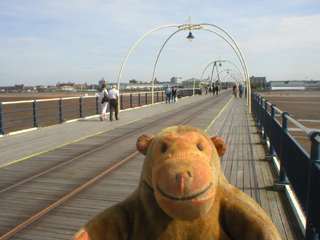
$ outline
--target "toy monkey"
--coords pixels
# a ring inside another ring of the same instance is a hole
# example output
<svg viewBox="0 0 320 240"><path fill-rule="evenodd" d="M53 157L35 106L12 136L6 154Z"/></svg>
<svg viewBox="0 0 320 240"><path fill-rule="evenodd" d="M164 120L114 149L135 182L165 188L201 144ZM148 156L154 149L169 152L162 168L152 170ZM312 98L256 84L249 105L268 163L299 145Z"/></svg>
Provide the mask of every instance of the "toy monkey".
<svg viewBox="0 0 320 240"><path fill-rule="evenodd" d="M177 240L210 240L219 239L277 240L281 238L277 230L268 216L256 202L243 192L228 183L221 169L219 156L223 155L226 150L226 143L220 137L210 137L199 129L188 126L173 126L165 129L155 136L151 135L142 135L137 141L137 148L145 157L144 163L138 188L125 200L101 212L88 221L82 229L74 236L73 240L166 240L170 239Z"/></svg>

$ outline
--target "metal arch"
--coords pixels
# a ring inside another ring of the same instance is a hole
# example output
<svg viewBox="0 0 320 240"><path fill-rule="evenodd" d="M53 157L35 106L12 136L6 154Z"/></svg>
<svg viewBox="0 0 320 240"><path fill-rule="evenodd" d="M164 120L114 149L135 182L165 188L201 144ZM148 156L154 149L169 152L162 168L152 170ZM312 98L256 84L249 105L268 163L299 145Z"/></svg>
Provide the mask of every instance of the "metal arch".
<svg viewBox="0 0 320 240"><path fill-rule="evenodd" d="M211 63L212 65L212 61L210 61L206 63L200 67L196 74L194 80L195 78L194 82L196 79L198 74L202 68L206 65L208 65L207 68L210 64ZM193 88L193 96L195 93L195 88ZM202 75L201 77L200 81L202 79Z"/></svg>
<svg viewBox="0 0 320 240"><path fill-rule="evenodd" d="M225 78L229 76L229 78L235 76L239 77L242 82L243 82L243 79L237 74L233 74L235 75L231 74L230 75L228 74L226 75L225 75L221 81L222 82L223 82Z"/></svg>
<svg viewBox="0 0 320 240"><path fill-rule="evenodd" d="M235 41L230 34L223 29L215 25L206 23L198 24L189 23L189 24L180 25L176 24L162 26L152 30L147 33L143 36L135 43L126 56L122 65L119 73L118 84L118 89L120 92L120 81L123 69L128 57L137 44L143 39L150 34L158 30L165 28L173 27L177 27L181 30L188 30L186 29L193 30L191 29L198 30L205 30L210 31L216 34L225 40L233 49L237 55L240 61L241 65L245 65L243 67L245 71L246 79L247 88L248 93L247 95L248 99L249 112L251 112L251 99L249 74L246 62L240 49L238 45ZM211 26L217 28L226 34L232 41L235 45L241 56L241 59L239 56L237 52L227 39L220 34L210 29L204 28L203 29L203 25L206 25ZM194 82L194 88L195 86L195 80Z"/></svg>
<svg viewBox="0 0 320 240"><path fill-rule="evenodd" d="M200 79L202 79L204 73L209 66L215 62L227 62L231 64L236 68L237 68L237 69L240 74L242 79L245 79L238 67L232 62L227 60L214 60L216 61L212 61L207 63L205 65L207 64L207 66L203 71ZM200 68L201 69L204 65ZM212 82L211 83L212 85Z"/></svg>
<svg viewBox="0 0 320 240"><path fill-rule="evenodd" d="M152 79L152 104L154 104L154 79L157 65L158 61L163 49L166 44L171 38L173 36L177 33L184 30L185 29L180 29L178 30L169 36L165 42L162 46L158 54L154 67Z"/></svg>
<svg viewBox="0 0 320 240"><path fill-rule="evenodd" d="M211 29L206 28L202 28L201 30L205 30L213 33L217 35L227 42L232 49L233 49L237 56L242 66L243 70L246 76L246 70L243 60L242 55L239 56L238 52L236 50L232 44L230 43L228 39L227 39L219 33ZM249 112L251 112L251 101L250 104L248 100ZM195 83L196 79L194 80L194 84L193 88L195 88ZM239 52L240 54L242 53L240 52ZM247 84L247 81L246 82Z"/></svg>
<svg viewBox="0 0 320 240"><path fill-rule="evenodd" d="M226 71L231 71L235 72L240 79L242 79L242 81L245 81L239 72L235 70L231 69L223 69L225 70L221 70L221 71L217 73L220 73Z"/></svg>
<svg viewBox="0 0 320 240"><path fill-rule="evenodd" d="M223 36L219 33L218 33L215 31L211 29L205 28L203 28L203 29L211 32L219 36L226 41L229 45L234 51L238 58L243 69L244 74L248 76L246 73L246 70L243 57L241 54L241 52L238 52L240 53L240 57L239 55L237 51L231 43Z"/></svg>
<svg viewBox="0 0 320 240"><path fill-rule="evenodd" d="M247 95L248 99L249 113L251 113L251 86L249 76L248 68L245 60L243 56L242 52L239 47L235 40L232 37L228 32L221 28L213 24L203 23L199 24L200 25L206 25L214 27L219 29L225 33L233 42L235 44L243 59L246 71L245 71L247 76L245 77L247 77L246 81L247 85Z"/></svg>
<svg viewBox="0 0 320 240"><path fill-rule="evenodd" d="M132 47L127 54L124 60L119 73L118 82L118 91L120 91L120 82L123 69L125 64L127 60L127 59L137 44L147 36L154 32L159 30L162 29L172 27L178 27L182 25L180 24L173 24L171 25L167 25L160 27L154 29L150 31L141 37Z"/></svg>

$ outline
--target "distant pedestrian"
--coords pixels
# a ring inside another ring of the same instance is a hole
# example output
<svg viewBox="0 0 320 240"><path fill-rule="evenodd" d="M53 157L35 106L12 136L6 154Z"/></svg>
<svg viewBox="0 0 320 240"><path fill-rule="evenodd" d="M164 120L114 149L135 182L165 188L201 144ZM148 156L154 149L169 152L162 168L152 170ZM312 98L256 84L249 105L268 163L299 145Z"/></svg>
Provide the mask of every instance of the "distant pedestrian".
<svg viewBox="0 0 320 240"><path fill-rule="evenodd" d="M177 89L174 85L172 92L172 102L175 103L177 102Z"/></svg>
<svg viewBox="0 0 320 240"><path fill-rule="evenodd" d="M168 100L170 104L171 91L173 90L170 88L170 85L167 85L166 92L166 103L168 103Z"/></svg>
<svg viewBox="0 0 320 240"><path fill-rule="evenodd" d="M113 88L109 91L108 95L110 103L110 121L113 121L113 112L115 112L115 116L116 120L121 120L118 117L118 111L119 113L118 107L118 103L119 93L117 89L116 90L116 85L113 85Z"/></svg>
<svg viewBox="0 0 320 240"><path fill-rule="evenodd" d="M216 87L216 94L218 95L220 91L220 88L218 84Z"/></svg>
<svg viewBox="0 0 320 240"><path fill-rule="evenodd" d="M242 98L243 90L244 92L244 88L241 83L239 86L239 97Z"/></svg>
<svg viewBox="0 0 320 240"><path fill-rule="evenodd" d="M100 94L100 100L102 111L100 117L100 119L101 121L106 120L106 114L108 103L108 92L106 88L106 85L104 84L102 84L102 87L99 92Z"/></svg>
<svg viewBox="0 0 320 240"><path fill-rule="evenodd" d="M233 93L234 97L237 97L237 86L235 84L233 87Z"/></svg>

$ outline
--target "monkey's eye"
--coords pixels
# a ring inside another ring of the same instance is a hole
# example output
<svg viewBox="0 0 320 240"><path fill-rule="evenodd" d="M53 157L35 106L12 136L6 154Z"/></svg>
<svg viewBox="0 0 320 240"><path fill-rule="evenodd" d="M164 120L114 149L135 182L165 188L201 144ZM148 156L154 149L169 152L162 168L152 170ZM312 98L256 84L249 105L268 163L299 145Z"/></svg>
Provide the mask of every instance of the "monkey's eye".
<svg viewBox="0 0 320 240"><path fill-rule="evenodd" d="M167 151L167 145L165 143L161 148L161 150L163 153Z"/></svg>
<svg viewBox="0 0 320 240"><path fill-rule="evenodd" d="M200 151L203 151L203 148L198 142L197 146Z"/></svg>

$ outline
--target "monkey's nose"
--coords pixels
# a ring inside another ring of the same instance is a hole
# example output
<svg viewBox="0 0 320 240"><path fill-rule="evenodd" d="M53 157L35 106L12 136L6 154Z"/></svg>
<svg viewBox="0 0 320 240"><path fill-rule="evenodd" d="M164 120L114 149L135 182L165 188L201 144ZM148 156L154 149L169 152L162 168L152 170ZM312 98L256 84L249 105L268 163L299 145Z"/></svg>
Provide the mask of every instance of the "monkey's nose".
<svg viewBox="0 0 320 240"><path fill-rule="evenodd" d="M175 177L176 181L178 181L183 178L186 179L193 177L191 176L193 175L189 172L185 172L187 173L180 173L176 174L176 179Z"/></svg>

